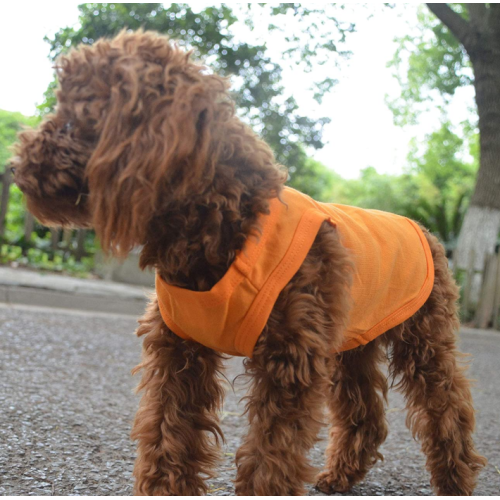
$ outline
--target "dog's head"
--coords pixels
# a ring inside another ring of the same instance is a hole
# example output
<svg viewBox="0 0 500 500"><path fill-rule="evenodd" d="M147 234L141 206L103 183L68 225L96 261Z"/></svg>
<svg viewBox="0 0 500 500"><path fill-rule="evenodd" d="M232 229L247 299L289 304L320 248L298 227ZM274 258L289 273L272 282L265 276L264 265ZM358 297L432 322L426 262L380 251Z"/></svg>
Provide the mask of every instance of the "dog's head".
<svg viewBox="0 0 500 500"><path fill-rule="evenodd" d="M14 180L26 195L28 207L42 222L51 225L94 226L104 249L124 255L135 245L144 243L150 219L169 204L204 189L213 177L216 164L221 158L233 154L224 143L221 123L228 123L234 116L233 105L227 97L227 82L191 61L188 54L171 43L167 38L151 32L121 33L112 40L101 40L91 46L82 46L59 58L56 66L59 83L56 112L45 119L38 129L21 132L13 161Z"/></svg>

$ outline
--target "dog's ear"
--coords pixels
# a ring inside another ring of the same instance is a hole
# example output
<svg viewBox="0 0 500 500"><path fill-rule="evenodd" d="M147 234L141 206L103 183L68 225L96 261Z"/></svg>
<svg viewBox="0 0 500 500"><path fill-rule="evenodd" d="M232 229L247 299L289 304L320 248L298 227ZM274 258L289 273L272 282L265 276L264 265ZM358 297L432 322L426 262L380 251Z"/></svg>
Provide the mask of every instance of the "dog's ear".
<svg viewBox="0 0 500 500"><path fill-rule="evenodd" d="M147 240L148 223L171 203L201 191L212 181L219 152L219 141L215 140L221 121L226 121L233 113L233 106L226 97L227 81L217 76L206 74L205 69L192 63L188 55L157 37L155 47L148 46L156 40L144 39L145 32L135 42L125 43L125 48L130 53L110 62L111 67L103 67L112 83L109 100L97 146L88 164L87 173L93 222L103 249L124 257L135 245L144 244Z"/></svg>

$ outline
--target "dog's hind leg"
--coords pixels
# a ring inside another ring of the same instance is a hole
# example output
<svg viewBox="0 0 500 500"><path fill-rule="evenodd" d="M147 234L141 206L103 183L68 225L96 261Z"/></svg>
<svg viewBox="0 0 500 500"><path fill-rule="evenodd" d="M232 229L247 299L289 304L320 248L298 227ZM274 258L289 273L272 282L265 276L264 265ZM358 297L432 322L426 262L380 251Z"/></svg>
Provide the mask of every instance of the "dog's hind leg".
<svg viewBox="0 0 500 500"><path fill-rule="evenodd" d="M435 265L435 278L433 291L424 306L411 318L387 334L388 340L392 341L391 371L395 377L400 377L398 385L406 397L408 413L407 422L414 434L421 442L422 448L427 457L427 467L431 475L431 484L439 495L469 495L473 492L479 471L487 461L475 451L472 435L475 424L475 417L469 384L462 366L457 361L457 352L455 346L455 333L459 326L456 308L458 289L449 271L443 247L434 237L427 234Z"/></svg>
<svg viewBox="0 0 500 500"><path fill-rule="evenodd" d="M131 437L138 441L137 458L134 469L135 483L135 493L142 495L194 495L206 493L205 477L210 476L218 458L218 450L211 437L217 441L222 435L218 422L217 411L222 402L223 392L218 376L222 366L222 359L220 355L202 345L182 340L167 328L161 317L156 300L154 300L141 320L137 335L145 335L142 362L134 371L142 370L142 379L137 389L144 393L135 419Z"/></svg>
<svg viewBox="0 0 500 500"><path fill-rule="evenodd" d="M317 439L317 434L323 422L323 409L329 382L331 351L341 342L346 310L346 288L349 280L348 257L339 240L336 231L326 223L321 227L314 244L300 269L280 294L266 327L255 347L252 359L245 362L247 373L252 375L252 384L247 400L247 411L251 427L236 457L237 467L236 492L240 495L298 495L304 493L304 483L313 482L315 471L305 455Z"/></svg>
<svg viewBox="0 0 500 500"><path fill-rule="evenodd" d="M326 493L341 492L347 491L355 484L362 480L368 471L378 459L383 459L378 449L387 436L387 427L384 402L387 392L387 377L379 370L379 363L385 359L385 354L380 345L380 341L376 339L365 346L340 353L334 359L333 376L328 403L332 421L328 446L326 452L326 468L317 478L317 488Z"/></svg>

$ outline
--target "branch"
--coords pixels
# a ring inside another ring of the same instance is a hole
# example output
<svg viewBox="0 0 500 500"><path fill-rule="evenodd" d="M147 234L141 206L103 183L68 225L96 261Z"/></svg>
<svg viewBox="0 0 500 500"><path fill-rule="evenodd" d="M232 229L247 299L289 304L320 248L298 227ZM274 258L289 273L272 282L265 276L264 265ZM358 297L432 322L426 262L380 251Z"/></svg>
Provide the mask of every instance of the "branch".
<svg viewBox="0 0 500 500"><path fill-rule="evenodd" d="M462 44L468 52L471 47L470 40L470 35L471 33L469 23L446 4L442 3L427 3L426 5L433 14L443 23Z"/></svg>

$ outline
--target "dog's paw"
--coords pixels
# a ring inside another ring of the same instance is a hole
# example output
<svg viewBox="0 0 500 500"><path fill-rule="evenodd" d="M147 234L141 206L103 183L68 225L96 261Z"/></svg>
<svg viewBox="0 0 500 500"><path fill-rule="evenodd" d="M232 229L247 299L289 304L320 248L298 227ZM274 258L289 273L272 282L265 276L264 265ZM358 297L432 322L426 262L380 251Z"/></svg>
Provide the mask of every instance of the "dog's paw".
<svg viewBox="0 0 500 500"><path fill-rule="evenodd" d="M315 487L320 491L327 494L339 493L343 493L349 491L353 486L350 481L345 478L343 479L331 471L324 471L317 476Z"/></svg>

